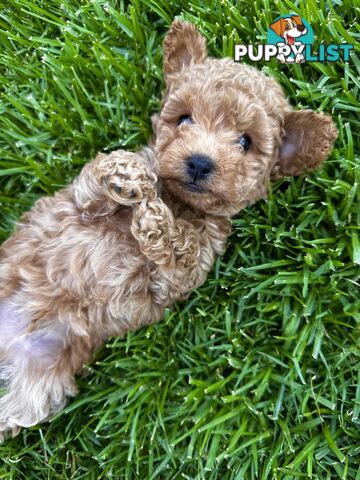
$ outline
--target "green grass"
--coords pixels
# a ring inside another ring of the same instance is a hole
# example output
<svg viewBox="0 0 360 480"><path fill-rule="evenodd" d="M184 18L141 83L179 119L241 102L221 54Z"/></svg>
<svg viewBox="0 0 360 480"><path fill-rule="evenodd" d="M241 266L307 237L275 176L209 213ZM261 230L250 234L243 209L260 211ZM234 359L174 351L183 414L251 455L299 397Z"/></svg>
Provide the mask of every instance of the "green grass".
<svg viewBox="0 0 360 480"><path fill-rule="evenodd" d="M236 217L226 254L218 260L205 285L167 315L163 322L122 338L111 339L91 366L89 376L79 379L80 394L53 422L32 428L0 446L0 479L236 479L360 479L359 265L360 261L359 224L360 217L359 186L359 58L353 54L350 63L311 63L299 66L259 65L278 79L294 105L330 112L341 130L335 149L323 168L312 176L276 182L267 202L259 202ZM159 108L162 85L162 37L176 14L196 23L209 40L209 50L215 57L232 56L234 43L265 42L268 24L279 14L296 11L311 23L318 43L359 42L359 1L303 2L247 0L237 3L193 0L189 2L143 1L12 0L3 2L0 11L0 165L1 239L8 237L14 221L41 195L50 194L70 181L98 150L121 147L134 150L146 143L151 133L149 116Z"/></svg>

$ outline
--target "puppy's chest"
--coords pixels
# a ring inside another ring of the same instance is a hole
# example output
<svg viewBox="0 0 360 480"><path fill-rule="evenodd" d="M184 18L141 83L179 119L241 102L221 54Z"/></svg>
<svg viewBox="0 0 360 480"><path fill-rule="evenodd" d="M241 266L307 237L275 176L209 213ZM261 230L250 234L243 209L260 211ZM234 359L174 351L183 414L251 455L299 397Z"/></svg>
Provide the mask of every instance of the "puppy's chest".
<svg viewBox="0 0 360 480"><path fill-rule="evenodd" d="M82 232L86 238L83 238L84 246L84 259L86 256L86 263L92 273L99 290L104 285L106 289L112 284L116 290L117 287L125 290L134 289L134 283L139 283L139 277L144 276L149 269L149 262L142 253L136 240L131 231L131 226L133 215L132 208L121 208L112 215L97 220L90 225L85 226Z"/></svg>
<svg viewBox="0 0 360 480"><path fill-rule="evenodd" d="M84 215L75 215L58 223L58 231L45 225L38 232L34 231L34 235L37 239L37 247L32 257L31 266L32 270L37 265L37 276L46 278L50 288L54 288L54 291L62 291L67 295L99 301L105 301L115 294L123 294L143 288L143 282L138 280L145 276L149 267L147 262L131 232L132 210L126 207L118 209L113 215L94 218Z"/></svg>

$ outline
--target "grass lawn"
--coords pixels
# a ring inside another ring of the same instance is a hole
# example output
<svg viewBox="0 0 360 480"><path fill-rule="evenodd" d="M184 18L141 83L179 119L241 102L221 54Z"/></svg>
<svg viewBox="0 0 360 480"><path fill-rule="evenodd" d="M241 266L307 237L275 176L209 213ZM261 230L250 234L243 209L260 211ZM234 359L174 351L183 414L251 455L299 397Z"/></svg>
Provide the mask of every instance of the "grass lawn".
<svg viewBox="0 0 360 480"><path fill-rule="evenodd" d="M269 199L244 210L233 222L234 230L225 255L218 260L205 285L167 314L163 322L124 337L111 339L90 367L89 377L79 379L80 394L53 422L31 428L0 446L0 479L222 479L349 479L360 480L359 266L360 262L359 222L360 218L359 187L359 60L353 53L350 62L282 66L273 61L257 65L277 78L295 106L330 112L341 131L331 157L320 171L306 178L286 179L274 184ZM180 15L196 24L209 40L209 52L216 57L233 56L234 43L265 43L268 24L282 13L297 12L311 23L318 42L355 44L359 39L359 1L270 2L266 0L170 2L166 0L121 1L111 0L4 0L0 9L0 239L8 237L14 221L40 196L51 194L74 178L84 164L99 151L118 147L134 150L146 143L151 134L150 115L159 108L162 86L162 39L174 16Z"/></svg>

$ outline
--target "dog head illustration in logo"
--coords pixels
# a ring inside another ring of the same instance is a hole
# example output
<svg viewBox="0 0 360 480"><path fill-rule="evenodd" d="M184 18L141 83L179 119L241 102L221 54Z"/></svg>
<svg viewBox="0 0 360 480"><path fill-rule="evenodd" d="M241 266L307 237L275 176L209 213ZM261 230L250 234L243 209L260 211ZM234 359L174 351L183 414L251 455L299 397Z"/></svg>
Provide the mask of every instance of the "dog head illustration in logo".
<svg viewBox="0 0 360 480"><path fill-rule="evenodd" d="M300 36L306 35L307 31L306 27L303 23L301 17L298 15L293 15L288 18L281 18L268 26L278 35L282 37L287 45L292 45L296 42Z"/></svg>
<svg viewBox="0 0 360 480"><path fill-rule="evenodd" d="M268 44L276 45L278 49L278 54L275 58L282 63L301 63L305 61L305 46L313 44L313 34L312 29L308 22L299 15L291 13L284 15L277 19L269 25L268 34Z"/></svg>

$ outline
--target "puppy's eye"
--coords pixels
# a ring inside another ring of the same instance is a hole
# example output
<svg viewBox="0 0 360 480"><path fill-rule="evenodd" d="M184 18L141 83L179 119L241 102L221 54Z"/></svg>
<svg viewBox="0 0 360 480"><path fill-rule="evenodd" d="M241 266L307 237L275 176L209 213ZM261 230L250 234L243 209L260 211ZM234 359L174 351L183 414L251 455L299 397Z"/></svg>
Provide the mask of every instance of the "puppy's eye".
<svg viewBox="0 0 360 480"><path fill-rule="evenodd" d="M178 126L182 124L192 124L194 123L192 117L189 115L182 115L179 119L177 123Z"/></svg>
<svg viewBox="0 0 360 480"><path fill-rule="evenodd" d="M290 28L288 24L286 24L285 29L288 30Z"/></svg>
<svg viewBox="0 0 360 480"><path fill-rule="evenodd" d="M298 26L297 25L295 22L292 22L292 25L294 28Z"/></svg>
<svg viewBox="0 0 360 480"><path fill-rule="evenodd" d="M249 150L250 147L252 142L250 137L246 134L244 134L240 137L239 142L240 146L245 150Z"/></svg>

